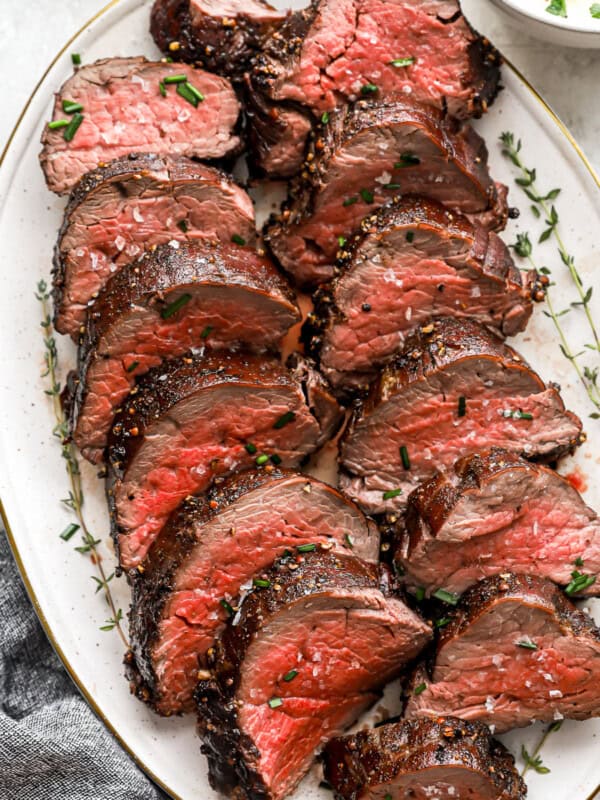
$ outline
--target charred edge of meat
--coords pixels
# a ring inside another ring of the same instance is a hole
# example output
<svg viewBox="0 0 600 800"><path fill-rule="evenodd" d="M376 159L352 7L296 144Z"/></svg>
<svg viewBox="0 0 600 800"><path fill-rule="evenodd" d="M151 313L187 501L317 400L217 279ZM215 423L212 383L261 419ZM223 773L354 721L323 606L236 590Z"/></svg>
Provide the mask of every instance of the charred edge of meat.
<svg viewBox="0 0 600 800"><path fill-rule="evenodd" d="M315 361L296 352L291 354L287 360L286 365L301 386L308 408L319 424L322 431L317 443L317 449L333 438L343 424L344 414L327 381L316 368Z"/></svg>
<svg viewBox="0 0 600 800"><path fill-rule="evenodd" d="M150 153L133 153L123 157L117 158L106 164L84 174L71 191L54 250L52 275L53 281L53 295L54 321L56 322L62 304L65 276L65 268L61 246L62 241L70 226L72 215L98 187L105 183L121 177L125 179L129 176L146 172L158 172L168 168L169 158L164 156ZM230 174L216 166L200 165L188 158L191 173L198 169L197 177L199 181L205 176L207 168L215 172L215 180L224 181L231 185L237 185ZM186 160L184 156L179 159ZM193 179L194 175L189 176Z"/></svg>
<svg viewBox="0 0 600 800"><path fill-rule="evenodd" d="M522 800L526 795L526 785L516 770L514 758L504 746L492 737L487 726L476 721L468 721L449 716L432 719L404 720L329 741L324 751L325 777L333 787L337 799L344 800L361 798L369 787L392 783L397 776L453 765L458 765L486 776L505 800Z"/></svg>
<svg viewBox="0 0 600 800"><path fill-rule="evenodd" d="M502 88L500 84L502 59L500 54L487 38L480 35L467 23L477 38L469 45L469 55L472 72L472 85L476 88L476 92L471 101L469 107L470 115L476 118L481 117L495 100Z"/></svg>
<svg viewBox="0 0 600 800"><path fill-rule="evenodd" d="M209 757L209 778L213 788L234 795L236 788L242 786L246 790L238 796L255 800L266 800L270 795L259 773L251 768L253 762L257 763L260 756L254 744L238 727L236 694L241 678L241 667L246 651L266 621L280 610L300 599L323 591L329 586L362 589L377 586L387 597L390 593L390 576L385 567L367 564L353 557L330 553L317 552L283 557L277 560L267 575L271 586L247 594L240 611L241 617L237 624L228 626L208 655L213 678L199 681L195 694L195 700L199 710L199 733L203 740L202 752ZM292 560L297 567L292 571L288 567Z"/></svg>
<svg viewBox="0 0 600 800"><path fill-rule="evenodd" d="M127 676L131 683L131 691L141 700L154 708L159 699L157 695L156 677L153 671L140 670L139 666L152 661L152 648L159 635L159 625L165 605L172 593L178 571L197 542L195 530L220 515L223 511L247 493L258 489L265 484L292 475L294 471L282 470L273 467L269 472L262 470L249 470L226 479L218 479L204 494L187 497L171 516L158 537L153 543L144 561L144 570L142 574L135 568L127 572L132 589L132 608L144 609L144 615L130 614L130 636L133 652L126 658Z"/></svg>

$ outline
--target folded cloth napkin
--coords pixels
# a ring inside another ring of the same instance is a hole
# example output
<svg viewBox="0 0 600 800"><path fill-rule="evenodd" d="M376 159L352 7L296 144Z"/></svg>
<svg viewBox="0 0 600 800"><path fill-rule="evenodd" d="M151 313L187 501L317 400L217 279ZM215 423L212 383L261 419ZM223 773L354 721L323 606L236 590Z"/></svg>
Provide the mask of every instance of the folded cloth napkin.
<svg viewBox="0 0 600 800"><path fill-rule="evenodd" d="M0 528L0 800L166 800L166 796L139 770L93 713L66 673L44 634L22 584L4 532Z"/></svg>

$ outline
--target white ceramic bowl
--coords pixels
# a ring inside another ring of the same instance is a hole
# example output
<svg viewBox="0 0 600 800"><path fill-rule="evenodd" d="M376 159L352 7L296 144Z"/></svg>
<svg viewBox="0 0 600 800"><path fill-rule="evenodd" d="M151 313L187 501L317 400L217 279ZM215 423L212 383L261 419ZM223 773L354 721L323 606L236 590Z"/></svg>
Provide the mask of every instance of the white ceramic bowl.
<svg viewBox="0 0 600 800"><path fill-rule="evenodd" d="M492 0L492 2L512 18L518 21L526 32L538 38L543 39L555 44L581 48L600 49L600 20L592 17L590 11L593 0L565 0L568 14L566 18L549 13L546 9L551 0Z"/></svg>

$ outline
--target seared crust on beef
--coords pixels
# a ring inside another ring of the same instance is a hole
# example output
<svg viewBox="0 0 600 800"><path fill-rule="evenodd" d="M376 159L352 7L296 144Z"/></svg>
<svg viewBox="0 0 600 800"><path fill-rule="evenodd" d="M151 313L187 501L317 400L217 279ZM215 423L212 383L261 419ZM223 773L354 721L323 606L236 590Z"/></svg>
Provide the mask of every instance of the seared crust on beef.
<svg viewBox="0 0 600 800"><path fill-rule="evenodd" d="M79 372L74 395L70 403L70 426L75 440L86 457L100 456L104 440L102 429L107 430L111 421L108 417L110 401L106 383L108 379L101 362L112 357L112 404L116 407L121 401L128 384L133 386L136 378L148 371L144 358L159 360L181 355L191 347L215 347L210 340L216 338L217 346L229 345L233 350L243 344L251 351L275 351L288 329L300 319L300 312L292 289L269 260L260 256L252 249L234 244L212 245L194 241L161 246L121 270L110 279L87 315L86 325L78 353ZM238 302L240 316L247 312L246 320L237 326L237 339L231 340L230 335L212 328L211 310L220 322L219 305L229 295ZM190 323L178 340L176 333L166 334L169 323L161 316L173 301L185 294L190 300L171 318L174 328L179 326L183 318ZM104 394L102 420L94 395L91 406L86 404L90 395L98 392L97 380ZM193 300L212 295L214 308L203 305L203 311L198 311ZM251 312L264 309L261 316ZM128 339L131 348L124 354ZM207 339L201 337L210 329Z"/></svg>
<svg viewBox="0 0 600 800"><path fill-rule="evenodd" d="M431 297L428 306L415 307L406 301L411 310L411 323L406 318L405 307L395 304L369 280L368 268L377 274L374 265L389 264L403 280L402 261L408 259L408 286L404 280L405 291L418 289L412 258L438 258L469 278L472 283L470 304L481 303L477 298L489 295L489 314L483 318L484 300L474 311L467 305L456 306L455 314L461 318L478 315L478 319L504 335L511 335L524 329L532 312L532 299L543 299L544 289L535 272L528 275L526 286L507 248L496 235L473 223L458 213L449 211L436 202L415 196L407 196L388 203L363 220L359 231L340 248L335 277L331 283L319 288L313 295L314 308L303 327L302 336L309 352L318 362L333 385L364 384L375 376L377 367L391 357L391 343L379 344L371 338L368 366L353 364L351 352L343 356L344 366L331 365L331 359L343 358L336 351L340 345L335 338L339 328L358 333L351 325L359 326L339 306L340 301L353 313L361 309L349 306L349 296L356 297L359 282L369 303L362 308L364 324L368 325L371 313L380 325L382 317L389 326L379 327L377 335L391 337L393 319L397 331L404 335L423 320L421 309L427 310L426 318L440 316L435 304L445 311L461 288L455 290L452 282L448 288L442 282ZM361 331L360 345L367 346L367 336ZM427 293L425 273L423 293ZM384 306L380 314L378 302Z"/></svg>
<svg viewBox="0 0 600 800"><path fill-rule="evenodd" d="M248 503L257 503L250 494L264 488L268 489L289 484L290 480L298 483L300 497L306 498L307 505L320 503L321 493L329 494L339 505L340 512L344 507L363 524L363 530L353 530L352 547L356 554L369 560L378 560L378 538L375 525L355 506L337 490L311 477L269 466L267 469L251 470L235 475L212 487L204 494L187 498L173 514L152 546L144 562L144 571L142 575L133 569L130 573L133 592L129 626L132 651L128 657L128 676L132 682L132 689L138 697L160 713L166 713L161 683L156 673L154 650L160 635L159 625L166 605L175 590L178 574L193 549L202 546L202 528L211 521L219 518L227 509L248 497ZM252 522L252 511L239 507L242 538L246 523ZM240 528L230 530L231 545L236 547L236 536ZM339 544L330 538L326 544L327 550ZM350 545L344 540L341 546L350 549ZM199 589L203 586L201 575L198 580ZM317 542L320 530L315 530ZM243 549L243 540L237 545ZM204 654L198 653L200 662Z"/></svg>
<svg viewBox="0 0 600 800"><path fill-rule="evenodd" d="M523 800L527 793L526 785L515 768L514 758L502 744L491 737L489 729L481 723L449 717L440 717L436 719L405 720L331 740L324 749L325 777L333 788L336 800L361 800L373 797L378 790L392 792L398 781L407 778L407 785L421 777L426 786L434 788L437 780L446 788L449 782L458 798L462 796L462 778L475 774L480 778L482 788L486 786L489 800Z"/></svg>
<svg viewBox="0 0 600 800"><path fill-rule="evenodd" d="M203 740L202 750L209 758L209 778L212 786L240 800L266 800L273 797L278 787L267 787L258 768L260 755L256 745L239 725L239 709L236 697L243 674L244 660L250 646L276 615L303 598L326 595L336 596L336 591L343 590L345 595L356 592L380 590L386 598L391 590L391 577L384 566L376 567L349 556L320 552L292 556L279 560L266 576L270 582L270 587L251 592L245 599L233 623L227 627L215 644L214 652L210 655L213 677L199 682L195 695L199 714L199 733ZM377 688L377 681L374 675L375 680L369 690Z"/></svg>
<svg viewBox="0 0 600 800"><path fill-rule="evenodd" d="M462 27L460 34L466 36L471 40L468 49L468 67L460 74L462 85L471 89L466 102L439 94L439 107L460 118L481 116L497 96L499 89L501 59L500 55L487 38L480 36L462 15L458 1L454 12L441 21L451 26L455 32ZM289 16L285 22L264 44L262 52L257 57L252 75L253 81L257 89L272 99L281 99L281 88L301 57L304 43L310 39L311 27L318 19L326 3L321 0L313 0L310 6ZM360 1L353 5L357 21L361 13L368 14L368 9L363 9ZM349 97L337 93L337 105L356 97ZM421 55L417 49L411 55L417 58ZM340 55L331 53L328 58L332 59ZM402 14L399 7L397 14Z"/></svg>
<svg viewBox="0 0 600 800"><path fill-rule="evenodd" d="M279 27L286 18L286 12L279 12L263 0L252 0L251 10L245 2L212 4L195 3L191 0L155 0L151 14L151 33L158 47L169 56L176 52L177 58L187 62L197 62L209 70L240 80L266 37ZM174 52L169 46L174 42L179 45Z"/></svg>

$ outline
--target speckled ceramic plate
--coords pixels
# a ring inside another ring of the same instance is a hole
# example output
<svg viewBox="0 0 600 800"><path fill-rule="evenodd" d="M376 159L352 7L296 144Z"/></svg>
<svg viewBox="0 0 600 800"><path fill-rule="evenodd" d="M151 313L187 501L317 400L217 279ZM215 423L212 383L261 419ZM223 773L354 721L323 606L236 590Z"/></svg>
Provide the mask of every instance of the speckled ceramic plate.
<svg viewBox="0 0 600 800"><path fill-rule="evenodd" d="M100 631L109 615L102 593L94 594L93 565L58 536L72 518L60 502L67 492L64 464L52 432L54 421L42 378L43 349L39 302L33 297L39 278L49 278L51 255L65 202L47 192L37 159L41 129L50 112L52 94L71 71L70 51L80 52L85 62L109 55L157 55L148 33L149 2L122 0L107 7L69 43L45 75L26 108L5 153L0 174L0 237L4 254L0 280L0 484L4 520L29 592L51 640L86 699L140 765L176 799L209 800L217 795L208 787L206 765L194 733L194 719L158 719L131 696L122 674L123 645L115 631ZM518 74L506 66L502 94L487 117L476 125L488 140L494 176L511 184L512 201L522 209L520 221L511 223L505 235L510 243L519 230L530 230L536 240L543 227L529 209L530 204L513 183L514 169L501 155L497 138L508 129L523 140L523 159L536 169L543 189L562 188L556 203L560 216L560 230L586 284L597 284L600 256L598 240L600 194L597 180L565 128ZM589 440L562 469L569 472L577 469L588 487L584 496L590 504L600 508L600 422L589 419L592 408L561 350L551 322L538 307L527 333L514 343L544 377L561 383L567 404L585 419ZM586 800L600 781L598 747L599 721L566 724L549 739L543 751L544 763L552 770L548 775L528 774L531 800ZM101 544L107 571L113 571L102 483L85 465L86 519ZM571 281L551 241L535 248L540 261L553 269L555 302L560 309L576 298ZM584 345L588 334L580 311L563 318L569 340L577 350ZM535 726L504 738L519 760L521 744L533 749L542 732ZM317 767L294 794L295 800L313 800L331 796L319 787ZM129 593L123 579L110 582L116 603L126 610ZM65 367L73 363L74 352L69 343L60 342L60 357ZM600 319L600 293L592 299L594 317ZM389 690L386 702L393 703L394 689Z"/></svg>

